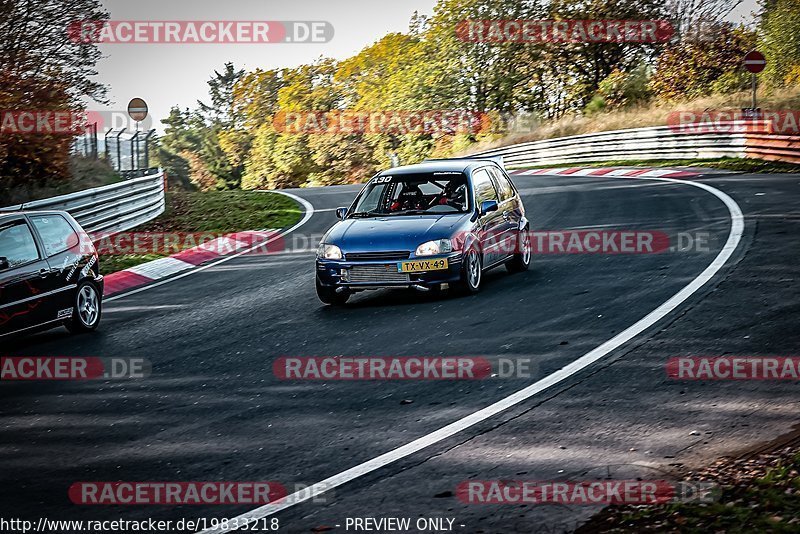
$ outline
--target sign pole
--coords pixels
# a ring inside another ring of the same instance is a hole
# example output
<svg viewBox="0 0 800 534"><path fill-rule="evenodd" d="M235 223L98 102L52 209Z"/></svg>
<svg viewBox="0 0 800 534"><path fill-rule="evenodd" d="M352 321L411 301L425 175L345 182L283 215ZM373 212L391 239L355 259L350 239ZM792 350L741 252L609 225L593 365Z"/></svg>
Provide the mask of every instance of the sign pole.
<svg viewBox="0 0 800 534"><path fill-rule="evenodd" d="M762 53L756 50L752 50L745 55L743 59L743 65L746 70L751 73L751 79L752 97L751 108L743 110L746 119L751 119L756 120L760 118L761 114L757 107L757 74L763 71L766 65L766 58Z"/></svg>
<svg viewBox="0 0 800 534"><path fill-rule="evenodd" d="M140 122L146 118L148 114L148 108L146 102L140 98L133 98L128 105L128 115L136 122L136 131L131 143L131 151L134 152L134 141L135 143L135 167L137 171L139 169L141 156L139 136L140 132ZM132 160L132 170L133 170L134 164ZM134 158L132 153L132 159Z"/></svg>
<svg viewBox="0 0 800 534"><path fill-rule="evenodd" d="M139 139L140 123L138 120L136 123L136 152L135 169L138 170L140 165L140 144Z"/></svg>

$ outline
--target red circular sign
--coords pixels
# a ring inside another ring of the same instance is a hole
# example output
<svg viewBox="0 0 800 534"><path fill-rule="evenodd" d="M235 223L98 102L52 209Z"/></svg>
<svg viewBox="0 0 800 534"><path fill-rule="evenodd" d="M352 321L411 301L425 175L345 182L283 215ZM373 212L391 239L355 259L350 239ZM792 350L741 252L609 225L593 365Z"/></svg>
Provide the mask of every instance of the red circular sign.
<svg viewBox="0 0 800 534"><path fill-rule="evenodd" d="M142 121L146 118L148 113L148 109L147 105L143 99L139 98L133 98L128 105L128 114L133 120L138 122Z"/></svg>
<svg viewBox="0 0 800 534"><path fill-rule="evenodd" d="M765 55L755 50L748 53L744 56L743 62L745 67L749 72L754 73L758 73L764 70L766 63Z"/></svg>

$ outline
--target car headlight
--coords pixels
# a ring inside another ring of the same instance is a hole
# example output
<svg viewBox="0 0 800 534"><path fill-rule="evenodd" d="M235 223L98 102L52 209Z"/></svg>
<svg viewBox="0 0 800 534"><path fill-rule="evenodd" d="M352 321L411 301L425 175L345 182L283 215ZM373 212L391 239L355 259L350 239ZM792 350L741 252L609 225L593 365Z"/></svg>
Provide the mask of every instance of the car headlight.
<svg viewBox="0 0 800 534"><path fill-rule="evenodd" d="M317 253L317 257L321 259L337 260L341 260L343 256L341 249L336 245L321 243L318 248Z"/></svg>
<svg viewBox="0 0 800 534"><path fill-rule="evenodd" d="M429 241L418 246L415 252L415 256L425 256L448 253L453 250L452 244L449 239L440 239L442 240Z"/></svg>

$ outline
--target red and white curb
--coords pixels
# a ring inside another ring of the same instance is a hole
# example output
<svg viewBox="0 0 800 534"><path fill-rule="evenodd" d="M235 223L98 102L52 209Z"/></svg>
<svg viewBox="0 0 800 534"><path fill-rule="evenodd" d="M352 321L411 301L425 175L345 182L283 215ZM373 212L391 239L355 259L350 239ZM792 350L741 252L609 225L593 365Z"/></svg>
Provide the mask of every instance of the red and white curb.
<svg viewBox="0 0 800 534"><path fill-rule="evenodd" d="M528 169L511 171L510 174L515 175L533 175L584 176L603 176L626 177L655 178L690 178L699 176L700 174L695 172L661 168L623 168L619 167L601 168L594 167L586 168L577 167L579 168L552 168Z"/></svg>
<svg viewBox="0 0 800 534"><path fill-rule="evenodd" d="M210 241L168 257L162 258L131 267L122 271L109 274L104 277L105 284L104 296L110 296L151 283L194 268L208 261L235 254L261 244L271 243L265 252L276 251L268 249L273 248L272 241L278 235L276 230L264 230L233 233Z"/></svg>

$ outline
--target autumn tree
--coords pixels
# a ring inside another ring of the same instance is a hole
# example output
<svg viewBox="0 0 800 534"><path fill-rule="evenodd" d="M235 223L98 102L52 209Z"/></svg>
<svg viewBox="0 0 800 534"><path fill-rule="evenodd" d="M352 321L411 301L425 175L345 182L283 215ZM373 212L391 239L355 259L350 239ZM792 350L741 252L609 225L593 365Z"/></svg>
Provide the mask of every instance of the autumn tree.
<svg viewBox="0 0 800 534"><path fill-rule="evenodd" d="M0 107L0 111L43 110L65 111L82 109L81 99L86 97L105 104L106 88L94 80L96 62L101 56L95 44L70 40L69 21L92 20L104 20L108 17L99 0L76 0L68 2L57 0L0 0ZM0 138L0 203L12 197L28 196L34 187L69 179L69 158L71 138L61 135L22 135L3 134Z"/></svg>
<svg viewBox="0 0 800 534"><path fill-rule="evenodd" d="M766 69L762 76L773 86L778 87L789 85L800 86L800 0L770 0L765 2L760 31L759 48L765 55L767 62Z"/></svg>
<svg viewBox="0 0 800 534"><path fill-rule="evenodd" d="M658 97L665 100L700 97L724 90L741 89L747 78L742 66L742 57L755 45L755 33L728 23L719 22L713 31L703 35L683 39L670 46L659 56L650 86Z"/></svg>

